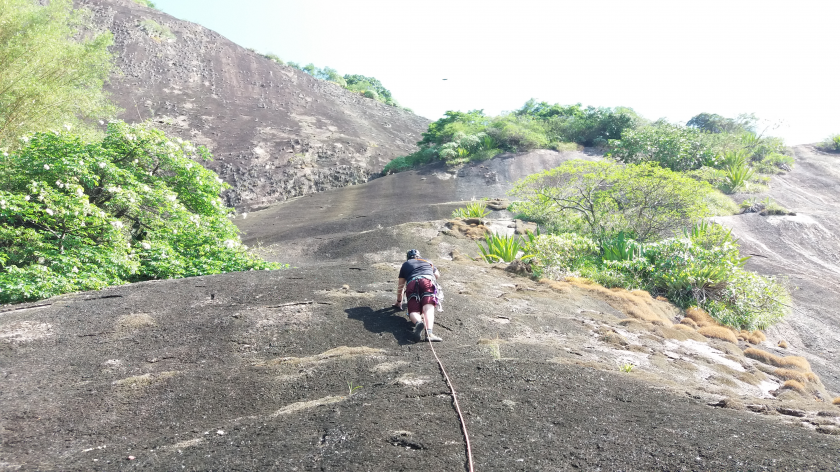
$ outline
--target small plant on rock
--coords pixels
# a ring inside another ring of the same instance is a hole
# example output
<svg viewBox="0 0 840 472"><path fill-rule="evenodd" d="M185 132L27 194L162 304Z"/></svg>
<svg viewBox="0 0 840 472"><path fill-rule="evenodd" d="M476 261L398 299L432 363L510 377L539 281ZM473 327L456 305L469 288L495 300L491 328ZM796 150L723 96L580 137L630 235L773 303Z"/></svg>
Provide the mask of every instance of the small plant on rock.
<svg viewBox="0 0 840 472"><path fill-rule="evenodd" d="M485 236L486 247L479 242L478 246L482 254L482 258L487 262L496 262L500 261L507 262L511 262L518 258L523 261L532 258L533 254L524 254L525 246L521 239L514 236L503 236L495 234ZM521 257L517 257L522 252Z"/></svg>
<svg viewBox="0 0 840 472"><path fill-rule="evenodd" d="M489 215L490 211L486 209L486 204L483 200L467 203L466 207L457 209L452 214L452 218L483 218Z"/></svg>

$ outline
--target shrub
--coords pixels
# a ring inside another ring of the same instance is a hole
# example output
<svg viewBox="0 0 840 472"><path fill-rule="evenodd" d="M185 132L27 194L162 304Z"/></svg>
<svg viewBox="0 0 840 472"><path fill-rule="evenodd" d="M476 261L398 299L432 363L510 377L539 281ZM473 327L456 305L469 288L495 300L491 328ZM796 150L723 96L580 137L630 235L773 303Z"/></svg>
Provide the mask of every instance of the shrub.
<svg viewBox="0 0 840 472"><path fill-rule="evenodd" d="M597 239L603 239L621 231L634 234L642 242L661 238L698 220L709 212L703 199L714 190L707 184L650 164L630 165L624 166L608 162L591 162L575 160L566 162L554 169L532 175L516 183L510 194L525 200L515 209L535 218L579 218L586 233Z"/></svg>
<svg viewBox="0 0 840 472"><path fill-rule="evenodd" d="M804 372L810 372L811 370L810 365L805 358L797 356L792 356L780 357L768 352L754 348L748 348L743 351L745 356L773 366L782 368L791 367L797 368Z"/></svg>
<svg viewBox="0 0 840 472"><path fill-rule="evenodd" d="M806 392L805 386L800 382L796 380L786 380L781 388L786 389L794 390L801 394L805 394Z"/></svg>
<svg viewBox="0 0 840 472"><path fill-rule="evenodd" d="M391 161L383 168L382 173L384 175L400 172L434 161L437 157L437 148L421 148L420 150L410 155L399 157Z"/></svg>
<svg viewBox="0 0 840 472"><path fill-rule="evenodd" d="M285 65L285 63L280 57L275 54L271 53L267 53L262 56L276 63L281 65Z"/></svg>
<svg viewBox="0 0 840 472"><path fill-rule="evenodd" d="M833 135L817 145L816 147L822 150L832 152L840 152L840 134L836 134L838 135Z"/></svg>
<svg viewBox="0 0 840 472"><path fill-rule="evenodd" d="M531 262L536 276L559 280L572 273L584 263L591 260L598 255L598 246L593 240L573 233L555 235L540 235L535 238L529 249L533 255Z"/></svg>
<svg viewBox="0 0 840 472"><path fill-rule="evenodd" d="M659 123L637 130L628 128L624 130L620 139L609 140L607 155L625 163L655 162L663 167L676 171L685 171L699 168L705 165L715 167L717 154L708 142L707 135L697 130L667 123Z"/></svg>
<svg viewBox="0 0 840 472"><path fill-rule="evenodd" d="M793 157L775 152L772 152L760 160L755 163L755 167L758 172L766 174L778 174L792 170L795 161Z"/></svg>
<svg viewBox="0 0 840 472"><path fill-rule="evenodd" d="M362 95L366 97L372 99L377 100L380 98L379 97L378 93L374 90L368 89L363 92Z"/></svg>
<svg viewBox="0 0 840 472"><path fill-rule="evenodd" d="M486 209L486 203L483 201L476 201L467 204L465 208L460 208L453 211L452 216L454 218L484 218L491 212Z"/></svg>
<svg viewBox="0 0 840 472"><path fill-rule="evenodd" d="M132 0L136 3L143 6L154 9L157 9L156 5L151 1L149 0Z"/></svg>
<svg viewBox="0 0 840 472"><path fill-rule="evenodd" d="M210 153L187 143L169 141L159 130L111 122L103 140L87 144L71 133L44 133L35 135L0 170L0 303L21 302L79 290L91 290L132 281L200 275L249 269L280 268L278 264L264 263L245 251L238 238L238 231L228 218L232 210L224 206L219 194L226 186L215 174L194 161L192 157L207 159Z"/></svg>

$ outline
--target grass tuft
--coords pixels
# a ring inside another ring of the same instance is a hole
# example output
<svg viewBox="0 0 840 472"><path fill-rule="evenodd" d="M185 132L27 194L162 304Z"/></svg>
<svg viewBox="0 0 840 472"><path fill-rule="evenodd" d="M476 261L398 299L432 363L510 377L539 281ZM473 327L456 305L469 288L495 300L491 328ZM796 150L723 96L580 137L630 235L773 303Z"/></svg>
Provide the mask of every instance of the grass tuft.
<svg viewBox="0 0 840 472"><path fill-rule="evenodd" d="M837 397L832 400L832 404L840 406L840 397Z"/></svg>
<svg viewBox="0 0 840 472"><path fill-rule="evenodd" d="M700 308L696 307L691 307L686 310L685 317L692 320L696 323L698 327L715 326L719 324L706 311Z"/></svg>
<svg viewBox="0 0 840 472"><path fill-rule="evenodd" d="M803 384L809 382L816 383L820 380L814 373L810 372L803 373L799 371L791 369L786 369L782 368L780 369L776 369L773 373L773 375L783 380L795 380Z"/></svg>
<svg viewBox="0 0 840 472"><path fill-rule="evenodd" d="M738 333L738 338L743 340L751 344L759 344L762 342L766 341L766 335L762 332L760 330L756 330L751 332L746 330L741 330L739 334Z"/></svg>
<svg viewBox="0 0 840 472"><path fill-rule="evenodd" d="M744 352L745 356L776 367L787 368L791 367L800 369L802 371L807 372L811 371L810 365L805 358L797 356L791 356L781 357L771 353L755 348L747 348Z"/></svg>
<svg viewBox="0 0 840 472"><path fill-rule="evenodd" d="M699 326L693 319L685 317L687 318L683 318L680 322L681 325L689 327L693 329L697 329Z"/></svg>
<svg viewBox="0 0 840 472"><path fill-rule="evenodd" d="M806 394L806 390L804 385L800 382L796 380L786 380L781 388L786 389L794 390L801 394Z"/></svg>
<svg viewBox="0 0 840 472"><path fill-rule="evenodd" d="M702 326L696 331L699 333L708 338L712 338L719 339L730 342L737 345L738 339L730 329L720 326Z"/></svg>
<svg viewBox="0 0 840 472"><path fill-rule="evenodd" d="M778 344L778 347L781 348L786 349L788 348L788 344L786 341L782 340L780 340Z"/></svg>

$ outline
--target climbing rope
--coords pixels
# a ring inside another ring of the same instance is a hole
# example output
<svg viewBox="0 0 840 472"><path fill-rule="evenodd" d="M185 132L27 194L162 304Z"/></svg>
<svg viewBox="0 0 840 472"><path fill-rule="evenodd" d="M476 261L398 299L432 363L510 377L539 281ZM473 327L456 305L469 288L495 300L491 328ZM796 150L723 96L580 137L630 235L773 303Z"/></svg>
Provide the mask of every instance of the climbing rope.
<svg viewBox="0 0 840 472"><path fill-rule="evenodd" d="M469 437L464 418L460 408L456 392L448 375L444 367L433 346L433 344L429 337L428 329L426 328L426 339L445 379L450 389L451 395L453 400L454 406L459 418L463 435L465 440L468 463L468 468L469 472L474 472L472 453ZM428 321L425 313L421 311L425 327L428 327Z"/></svg>

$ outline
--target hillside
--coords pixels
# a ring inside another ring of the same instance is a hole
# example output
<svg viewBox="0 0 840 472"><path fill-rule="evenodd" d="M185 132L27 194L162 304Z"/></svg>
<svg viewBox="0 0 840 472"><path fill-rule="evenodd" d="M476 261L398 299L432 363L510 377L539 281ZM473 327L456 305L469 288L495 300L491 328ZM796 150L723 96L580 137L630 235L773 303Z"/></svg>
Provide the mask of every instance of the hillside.
<svg viewBox="0 0 840 472"><path fill-rule="evenodd" d="M436 347L460 395L478 470L833 470L840 459L840 409L821 399L780 390L773 367L743 355L749 343L734 344L671 328L680 314L672 305L637 293L566 283L544 284L465 257L477 255L476 243L446 221L451 210L473 196L500 196L516 177L573 158L598 158L581 153L538 152L530 155L508 155L452 173L435 167L384 177L369 183L298 198L237 220L249 244L263 243L266 257L295 262L287 271L261 271L136 284L5 308L0 315L0 370L5 381L0 393L3 468L26 470L205 469L266 470L463 470L464 444L447 389L427 345L411 343L406 318L387 307L393 302L396 271L407 248L415 247L441 267L446 296L436 332L446 339ZM818 386L820 396L837 395L836 366L824 360L823 344L811 344L812 329L797 311L758 347L779 356L804 355L824 382ZM794 185L825 157L803 154L788 183ZM492 213L494 227L511 232L517 224L505 210ZM833 315L824 308L824 338L835 336ZM766 232L755 232L756 243L781 252ZM787 351L774 346L782 335L791 344ZM636 366L628 373L619 368L628 362Z"/></svg>
<svg viewBox="0 0 840 472"><path fill-rule="evenodd" d="M227 195L227 203L240 208L254 208L299 195L365 182L393 158L414 151L416 142L429 123L426 119L350 92L334 84L316 79L298 70L277 64L201 26L174 18L160 11L141 6L130 0L77 0L76 4L93 10L97 24L112 31L118 73L112 78L109 89L114 99L123 110L121 118L129 122L150 120L167 133L209 147L216 160L206 165L234 187Z"/></svg>

